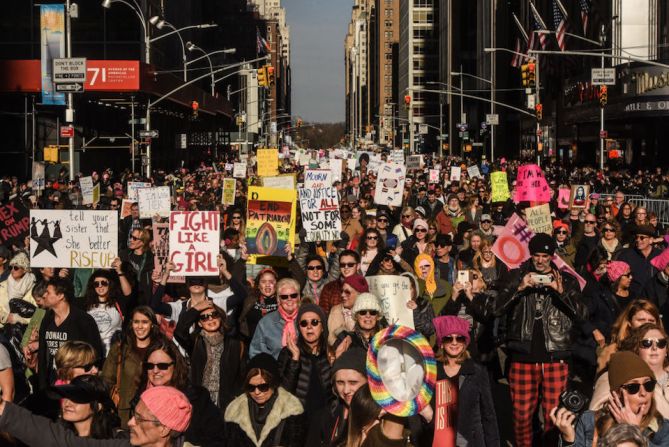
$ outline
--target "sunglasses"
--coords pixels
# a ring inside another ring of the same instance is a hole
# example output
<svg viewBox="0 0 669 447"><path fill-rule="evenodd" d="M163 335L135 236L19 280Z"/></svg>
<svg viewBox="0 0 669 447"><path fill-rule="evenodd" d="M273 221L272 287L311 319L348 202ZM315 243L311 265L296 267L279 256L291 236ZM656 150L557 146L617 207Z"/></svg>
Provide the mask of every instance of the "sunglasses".
<svg viewBox="0 0 669 447"><path fill-rule="evenodd" d="M130 238L131 240L135 241L142 240L140 239L142 238L131 235Z"/></svg>
<svg viewBox="0 0 669 447"><path fill-rule="evenodd" d="M606 232L614 232L616 231L612 228L604 228L603 231Z"/></svg>
<svg viewBox="0 0 669 447"><path fill-rule="evenodd" d="M362 310L357 312L357 314L361 316L378 316L378 311L376 310Z"/></svg>
<svg viewBox="0 0 669 447"><path fill-rule="evenodd" d="M279 298L284 300L291 299L296 299L299 297L299 293L293 293L291 294L285 294L279 295Z"/></svg>
<svg viewBox="0 0 669 447"><path fill-rule="evenodd" d="M205 314L201 314L199 317L199 321L204 322L206 321L220 318L220 315L217 313L219 312L212 312Z"/></svg>
<svg viewBox="0 0 669 447"><path fill-rule="evenodd" d="M109 285L108 281L104 281L102 280L100 281L94 281L93 284L95 288L102 287L106 287Z"/></svg>
<svg viewBox="0 0 669 447"><path fill-rule="evenodd" d="M320 320L316 319L311 319L313 320L304 320L300 321L300 327L305 328L309 326L313 327L317 327L320 323Z"/></svg>
<svg viewBox="0 0 669 447"><path fill-rule="evenodd" d="M13 267L12 265L12 270L17 271L17 270L21 270L24 268L16 265L14 265Z"/></svg>
<svg viewBox="0 0 669 447"><path fill-rule="evenodd" d="M644 240L649 238L649 236L641 235L637 235L636 237L635 235L635 240Z"/></svg>
<svg viewBox="0 0 669 447"><path fill-rule="evenodd" d="M667 347L667 339L663 338L664 339L654 339L648 338L650 339L645 339L641 340L640 345L641 349L649 349L654 345L659 349L663 349Z"/></svg>
<svg viewBox="0 0 669 447"><path fill-rule="evenodd" d="M391 257L384 257L382 261L383 262L392 262L393 260L393 258Z"/></svg>
<svg viewBox="0 0 669 447"><path fill-rule="evenodd" d="M370 240L378 240L378 237L376 236L367 236L367 238L365 239Z"/></svg>
<svg viewBox="0 0 669 447"><path fill-rule="evenodd" d="M481 223L492 223L492 221L490 220L482 220Z"/></svg>
<svg viewBox="0 0 669 447"><path fill-rule="evenodd" d="M588 224L593 224L593 225L597 223L596 220L585 220L585 223Z"/></svg>
<svg viewBox="0 0 669 447"><path fill-rule="evenodd" d="M79 368L83 369L86 373L89 373L97 364L97 362L92 362L85 365L76 366L73 368Z"/></svg>
<svg viewBox="0 0 669 447"><path fill-rule="evenodd" d="M442 338L442 343L451 343L455 342L460 343L465 343L466 341L466 337L461 335L449 335L451 336L446 336Z"/></svg>
<svg viewBox="0 0 669 447"><path fill-rule="evenodd" d="M557 233L555 234L567 234L569 233L565 230L560 230L555 232Z"/></svg>
<svg viewBox="0 0 669 447"><path fill-rule="evenodd" d="M389 221L385 218L377 218L377 222L382 223L386 223Z"/></svg>
<svg viewBox="0 0 669 447"><path fill-rule="evenodd" d="M162 362L156 363L146 362L142 365L146 371L151 371L157 368L162 371L163 371L167 370L170 366L174 365L174 362Z"/></svg>
<svg viewBox="0 0 669 447"><path fill-rule="evenodd" d="M262 384L255 385L249 384L246 385L246 390L249 394L255 392L256 390L262 393L269 391L270 387L270 385L266 383L262 383Z"/></svg>
<svg viewBox="0 0 669 447"><path fill-rule="evenodd" d="M352 268L356 266L358 264L354 262L355 263L340 263L340 267L348 268Z"/></svg>
<svg viewBox="0 0 669 447"><path fill-rule="evenodd" d="M624 389L630 394L633 395L637 394L640 390L642 385L646 392L651 392L654 390L657 380L651 379L642 384L637 383L625 384L620 387Z"/></svg>
<svg viewBox="0 0 669 447"><path fill-rule="evenodd" d="M414 230L414 233L426 233L427 231L426 229L420 228L416 228L418 229Z"/></svg>
<svg viewBox="0 0 669 447"><path fill-rule="evenodd" d="M307 266L307 270L311 271L318 270L323 270L323 266L319 265L314 265L316 266Z"/></svg>
<svg viewBox="0 0 669 447"><path fill-rule="evenodd" d="M241 216L232 216L232 219L241 219Z"/></svg>

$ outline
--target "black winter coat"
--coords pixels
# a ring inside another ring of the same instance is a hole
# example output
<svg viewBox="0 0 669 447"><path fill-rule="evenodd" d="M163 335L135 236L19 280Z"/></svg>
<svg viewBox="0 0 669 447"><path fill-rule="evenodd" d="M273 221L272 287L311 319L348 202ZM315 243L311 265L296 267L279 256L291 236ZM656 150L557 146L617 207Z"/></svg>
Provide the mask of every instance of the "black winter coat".
<svg viewBox="0 0 669 447"><path fill-rule="evenodd" d="M311 373L311 368L317 368L321 386L327 396L331 398L329 404L334 400L334 395L329 391L332 390L331 369L330 364L325 353L316 356L310 355L302 351L298 361L293 361L291 351L286 347L281 350L278 358L279 370L281 378L281 383L284 388L296 396L304 407L306 407L306 400L310 386L318 386L310 383Z"/></svg>
<svg viewBox="0 0 669 447"><path fill-rule="evenodd" d="M658 308L662 316L664 327L668 327L669 319L669 299L668 301L669 288L668 281L662 277L663 273L662 272L658 272L645 284L641 293L639 296L647 299L654 303Z"/></svg>

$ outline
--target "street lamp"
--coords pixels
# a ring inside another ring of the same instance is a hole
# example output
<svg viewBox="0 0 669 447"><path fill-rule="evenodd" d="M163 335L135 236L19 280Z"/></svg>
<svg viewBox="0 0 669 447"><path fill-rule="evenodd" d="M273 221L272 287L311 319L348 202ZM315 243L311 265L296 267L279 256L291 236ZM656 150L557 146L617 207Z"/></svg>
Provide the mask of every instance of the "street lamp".
<svg viewBox="0 0 669 447"><path fill-rule="evenodd" d="M212 55L221 53L226 54L233 54L237 51L235 48L219 50L208 53L204 50L193 43L189 41L185 46L189 52L198 51L204 54L202 56L185 63L185 66L189 65L202 59L205 58L207 59L210 67L211 81L211 95L215 97L215 85L214 70L212 61L211 57Z"/></svg>
<svg viewBox="0 0 669 447"><path fill-rule="evenodd" d="M145 50L145 63L150 65L150 41L146 18L139 4L134 0L129 0L133 2L131 3L125 0L104 0L102 3L102 7L106 9L110 9L113 3L120 3L125 5L133 10L140 20L143 27L144 32Z"/></svg>

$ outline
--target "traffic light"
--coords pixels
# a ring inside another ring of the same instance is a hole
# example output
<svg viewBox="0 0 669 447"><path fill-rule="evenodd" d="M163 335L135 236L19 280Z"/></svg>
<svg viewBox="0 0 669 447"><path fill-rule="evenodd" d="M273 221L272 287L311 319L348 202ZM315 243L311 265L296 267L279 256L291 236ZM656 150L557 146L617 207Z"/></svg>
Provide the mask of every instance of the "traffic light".
<svg viewBox="0 0 669 447"><path fill-rule="evenodd" d="M536 116L537 121L541 121L543 117L543 107L541 103L537 104L536 104L535 108Z"/></svg>
<svg viewBox="0 0 669 447"><path fill-rule="evenodd" d="M298 118L297 123L297 127L300 128L302 127L303 122L301 118Z"/></svg>
<svg viewBox="0 0 669 447"><path fill-rule="evenodd" d="M608 101L608 89L606 85L602 85L601 87L600 85L599 97L600 107L605 107Z"/></svg>
<svg viewBox="0 0 669 447"><path fill-rule="evenodd" d="M269 65L267 67L266 65L267 82L270 87L274 86L275 82L275 70L273 66Z"/></svg>
<svg viewBox="0 0 669 447"><path fill-rule="evenodd" d="M192 101L191 105L192 113L192 117L194 118L198 118L199 104L197 101Z"/></svg>
<svg viewBox="0 0 669 447"><path fill-rule="evenodd" d="M405 108L408 109L410 108L411 104L411 95L405 95L404 98Z"/></svg>
<svg viewBox="0 0 669 447"><path fill-rule="evenodd" d="M267 67L263 66L257 70L257 72L258 86L262 87L266 87L268 86L267 73Z"/></svg>
<svg viewBox="0 0 669 447"><path fill-rule="evenodd" d="M528 87L528 64L522 64L521 67L521 83L523 87Z"/></svg>
<svg viewBox="0 0 669 447"><path fill-rule="evenodd" d="M530 88L534 88L536 84L536 65L533 61L527 64L528 75L527 78L528 87Z"/></svg>

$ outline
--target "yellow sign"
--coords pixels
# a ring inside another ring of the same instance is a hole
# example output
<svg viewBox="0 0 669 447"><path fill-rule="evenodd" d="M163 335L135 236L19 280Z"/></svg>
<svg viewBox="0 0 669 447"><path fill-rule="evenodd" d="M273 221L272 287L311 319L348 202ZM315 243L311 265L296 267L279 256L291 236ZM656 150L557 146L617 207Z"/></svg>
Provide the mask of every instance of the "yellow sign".
<svg viewBox="0 0 669 447"><path fill-rule="evenodd" d="M278 175L278 168L279 164L278 151L276 148L271 148L267 149L257 149L257 164L258 176L262 177L265 176L274 176Z"/></svg>
<svg viewBox="0 0 669 447"><path fill-rule="evenodd" d="M504 202L510 198L507 176L506 172L491 172L492 197L491 198L492 202Z"/></svg>
<svg viewBox="0 0 669 447"><path fill-rule="evenodd" d="M236 189L236 179L232 178L223 178L223 184L222 205L234 205L235 201Z"/></svg>
<svg viewBox="0 0 669 447"><path fill-rule="evenodd" d="M100 202L100 183L97 183L93 188L93 203L94 205Z"/></svg>

